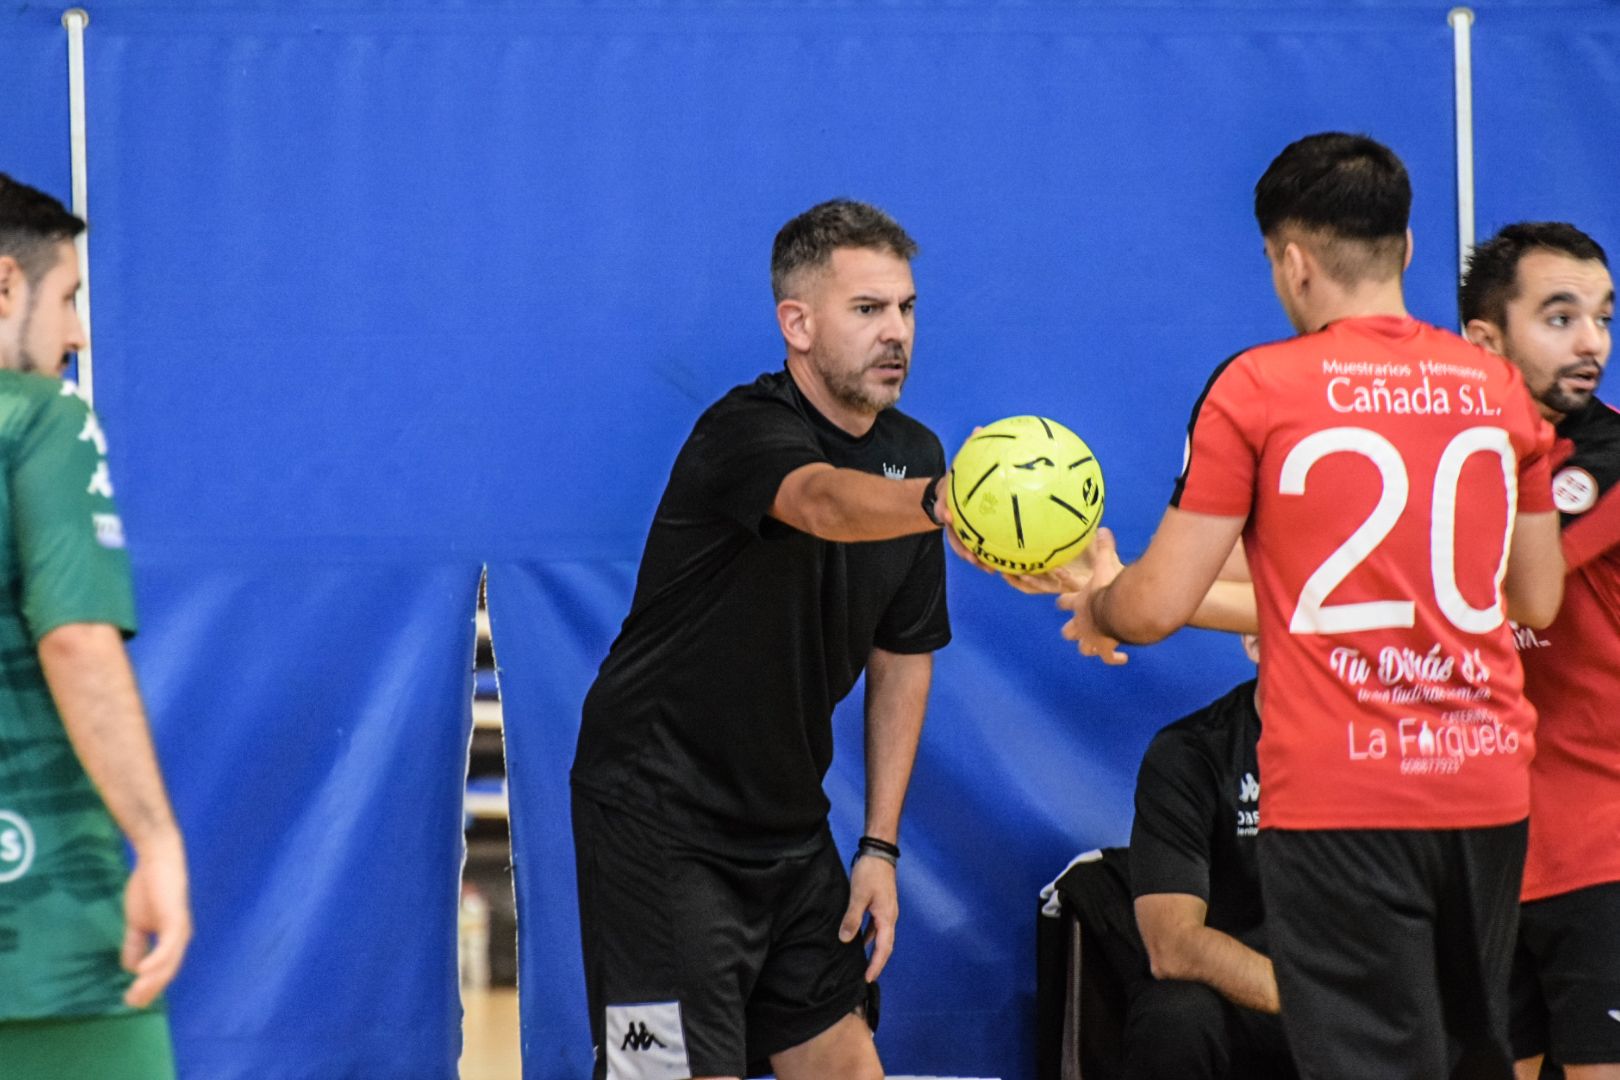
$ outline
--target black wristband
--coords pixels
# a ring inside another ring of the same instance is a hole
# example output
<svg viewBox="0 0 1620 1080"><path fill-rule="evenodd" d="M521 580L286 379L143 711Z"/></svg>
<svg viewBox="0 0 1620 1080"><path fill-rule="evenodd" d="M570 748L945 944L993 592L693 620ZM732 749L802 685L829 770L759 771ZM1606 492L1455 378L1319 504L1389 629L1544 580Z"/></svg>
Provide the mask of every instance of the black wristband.
<svg viewBox="0 0 1620 1080"><path fill-rule="evenodd" d="M859 839L857 847L857 857L863 853L873 853L883 856L887 856L889 861L893 862L897 861L901 854L900 848L893 843L866 834Z"/></svg>
<svg viewBox="0 0 1620 1080"><path fill-rule="evenodd" d="M923 493L920 504L923 511L926 515L936 526L943 527L945 523L936 515L938 481L945 475L941 474L929 478Z"/></svg>

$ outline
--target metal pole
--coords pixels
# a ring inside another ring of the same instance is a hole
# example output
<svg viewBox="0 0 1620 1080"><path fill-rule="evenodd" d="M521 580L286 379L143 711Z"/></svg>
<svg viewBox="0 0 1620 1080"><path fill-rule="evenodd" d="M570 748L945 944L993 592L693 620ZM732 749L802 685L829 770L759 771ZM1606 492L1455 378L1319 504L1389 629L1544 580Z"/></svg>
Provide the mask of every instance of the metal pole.
<svg viewBox="0 0 1620 1080"><path fill-rule="evenodd" d="M88 220L88 185L84 42L84 32L91 18L83 8L71 8L63 13L61 20L68 34L71 163L72 167L72 210L81 219ZM76 239L81 287L75 296L75 305L85 331L85 346L78 352L78 383L85 400L93 402L93 373L88 236L82 232Z"/></svg>
<svg viewBox="0 0 1620 1080"><path fill-rule="evenodd" d="M1475 244L1475 209L1471 45L1471 29L1475 16L1469 7L1457 7L1450 11L1447 17L1453 31L1454 45L1455 116L1458 219L1459 281Z"/></svg>

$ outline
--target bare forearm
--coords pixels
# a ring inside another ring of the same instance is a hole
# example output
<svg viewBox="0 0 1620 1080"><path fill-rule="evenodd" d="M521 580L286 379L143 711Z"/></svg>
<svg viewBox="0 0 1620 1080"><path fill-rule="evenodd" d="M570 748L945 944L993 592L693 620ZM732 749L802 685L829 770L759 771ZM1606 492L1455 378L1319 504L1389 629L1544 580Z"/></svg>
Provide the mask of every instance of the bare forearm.
<svg viewBox="0 0 1620 1080"><path fill-rule="evenodd" d="M922 509L922 495L929 481L925 478L898 481L853 469L822 467L789 476L772 509L772 515L822 539L840 542L876 541L930 531L938 528Z"/></svg>
<svg viewBox="0 0 1620 1080"><path fill-rule="evenodd" d="M1102 634L1122 642L1149 644L1163 639L1193 619L1234 550L1245 522L1243 518L1211 516L1168 508L1153 539L1140 560L1121 571L1111 584L1092 594L1089 616Z"/></svg>
<svg viewBox="0 0 1620 1080"><path fill-rule="evenodd" d="M1557 513L1518 514L1515 522L1503 586L1506 611L1509 618L1523 625L1541 628L1551 624L1561 605L1566 570Z"/></svg>
<svg viewBox="0 0 1620 1080"><path fill-rule="evenodd" d="M39 655L43 671L74 750L120 828L136 848L178 842L178 830L167 798L132 670L117 628L101 624L73 624L52 631L40 641Z"/></svg>
<svg viewBox="0 0 1620 1080"><path fill-rule="evenodd" d="M1259 633L1257 605L1252 583L1217 579L1189 621L1189 625L1199 628L1239 633Z"/></svg>
<svg viewBox="0 0 1620 1080"><path fill-rule="evenodd" d="M932 668L932 654L902 655L874 649L867 670L866 726L866 834L897 843L902 809L924 721Z"/></svg>
<svg viewBox="0 0 1620 1080"><path fill-rule="evenodd" d="M1209 986L1238 1005L1266 1013L1277 1013L1279 1009L1278 992L1273 966L1269 958L1227 934L1204 926L1185 928L1165 952L1166 956L1153 966L1157 977L1199 982Z"/></svg>
<svg viewBox="0 0 1620 1080"><path fill-rule="evenodd" d="M1090 600L1090 611L1095 624L1102 633L1121 642L1136 644L1154 644L1186 624L1196 609L1196 602L1192 605L1177 603L1175 597L1153 583L1139 563L1125 568L1113 583L1097 591Z"/></svg>

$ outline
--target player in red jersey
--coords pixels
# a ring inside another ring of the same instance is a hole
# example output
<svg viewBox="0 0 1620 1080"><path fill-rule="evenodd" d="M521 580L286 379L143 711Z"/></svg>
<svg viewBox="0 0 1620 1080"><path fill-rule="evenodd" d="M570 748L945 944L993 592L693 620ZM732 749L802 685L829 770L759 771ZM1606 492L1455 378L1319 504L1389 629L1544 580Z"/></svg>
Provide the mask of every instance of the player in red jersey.
<svg viewBox="0 0 1620 1080"><path fill-rule="evenodd" d="M1519 933L1511 986L1513 1044L1521 1080L1539 1077L1543 1054L1562 1065L1569 1080L1620 1080L1620 842L1620 730L1613 707L1620 691L1620 413L1593 396L1610 354L1614 285L1602 246L1564 222L1510 225L1474 251L1460 290L1460 310L1469 338L1507 357L1519 368L1543 416L1556 424L1558 440L1552 455L1554 501L1561 514L1566 572L1564 605L1549 628L1518 633L1527 694L1538 710L1537 753L1530 770L1531 814Z"/></svg>
<svg viewBox="0 0 1620 1080"><path fill-rule="evenodd" d="M1557 611L1564 579L1546 455L1552 433L1535 411L1517 371L1499 358L1406 314L1401 277L1410 255L1410 187L1404 167L1389 149L1365 137L1328 133L1296 141L1274 160L1256 187L1255 208L1279 300L1300 337L1247 350L1221 365L1192 414L1186 463L1165 517L1143 558L1114 575L1106 551L1079 596L1069 632L1090 652L1109 653L1117 641L1155 642L1189 621L1241 535L1254 581L1265 653L1260 690L1268 719L1262 737L1261 870L1285 1022L1303 1076L1321 1078L1511 1077L1505 1001L1525 840L1534 724L1508 619L1544 627Z"/></svg>

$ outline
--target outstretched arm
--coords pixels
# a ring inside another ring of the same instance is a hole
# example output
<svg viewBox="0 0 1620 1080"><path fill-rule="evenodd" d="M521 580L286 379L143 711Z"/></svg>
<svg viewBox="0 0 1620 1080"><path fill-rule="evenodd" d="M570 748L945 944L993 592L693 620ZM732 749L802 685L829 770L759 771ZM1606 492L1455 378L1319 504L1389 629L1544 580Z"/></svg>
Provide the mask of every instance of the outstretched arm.
<svg viewBox="0 0 1620 1080"><path fill-rule="evenodd" d="M884 540L940 528L922 509L923 491L932 483L938 492L943 491L943 479L894 480L853 469L837 468L822 461L797 468L783 479L769 511L771 516L809 534L825 540L841 542Z"/></svg>
<svg viewBox="0 0 1620 1080"><path fill-rule="evenodd" d="M933 663L932 653L900 654L874 648L866 669L866 740L865 753L867 780L865 834L897 845L900 818L924 719ZM879 857L859 857L852 868L850 904L840 929L841 940L853 940L864 916L871 915L867 935L874 948L865 978L875 981L892 953L898 906L895 866Z"/></svg>
<svg viewBox="0 0 1620 1080"><path fill-rule="evenodd" d="M1100 582L1095 575L1081 594L1083 601L1074 606L1076 638L1083 642L1087 633L1121 641L1146 644L1159 641L1189 622L1203 602L1242 532L1245 518L1206 515L1169 508L1142 559L1120 571L1111 582Z"/></svg>
<svg viewBox="0 0 1620 1080"><path fill-rule="evenodd" d="M47 632L37 647L43 672L75 752L113 817L135 850L136 863L126 890L126 933L121 960L136 977L124 996L126 1003L139 1008L151 1003L176 975L191 935L186 864L182 840L162 782L140 698L119 629L102 623L70 623Z"/></svg>
<svg viewBox="0 0 1620 1080"><path fill-rule="evenodd" d="M1112 581L1125 566L1119 560L1111 530L1101 529L1096 540L1076 562L1039 575L1002 575L1014 588L1031 595L1059 594L1058 607L1074 612L1089 601L1090 594ZM1236 542L1220 568L1218 576L1185 624L1193 627L1239 633L1259 633L1257 606L1243 545ZM1083 654L1097 656L1112 665L1122 664L1129 658L1117 648L1119 641L1097 632L1094 625L1077 617L1064 626L1064 636L1077 642Z"/></svg>

